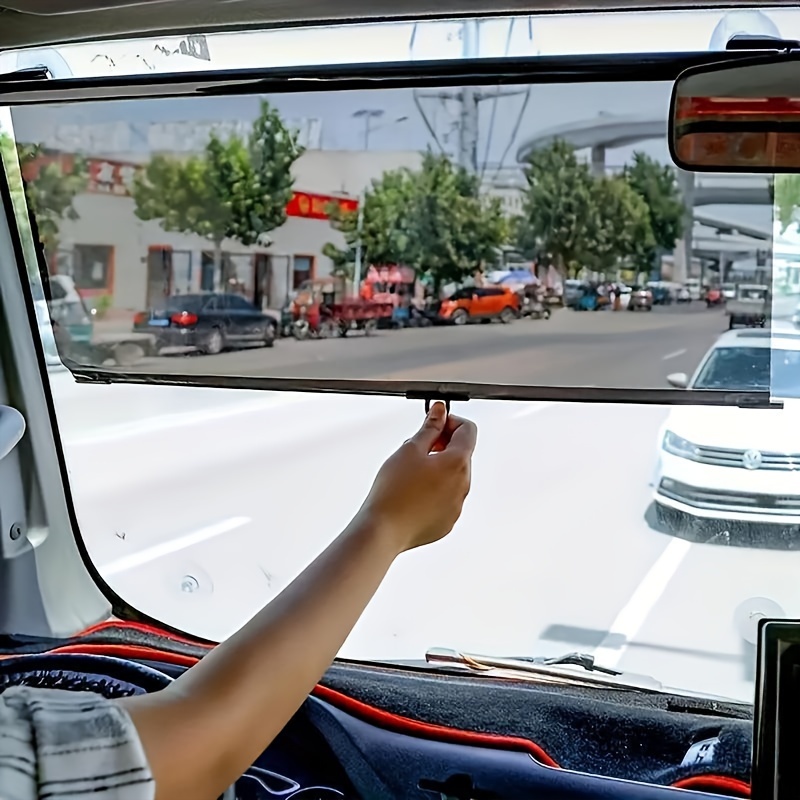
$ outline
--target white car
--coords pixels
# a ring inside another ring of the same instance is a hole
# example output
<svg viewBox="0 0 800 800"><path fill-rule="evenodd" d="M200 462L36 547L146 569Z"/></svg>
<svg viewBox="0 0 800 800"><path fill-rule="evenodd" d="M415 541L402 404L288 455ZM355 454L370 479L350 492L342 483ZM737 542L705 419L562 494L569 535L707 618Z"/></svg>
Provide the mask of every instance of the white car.
<svg viewBox="0 0 800 800"><path fill-rule="evenodd" d="M725 332L707 353L692 376L681 373L668 376L669 383L680 388L743 391L772 389L773 396L787 398L781 410L728 407L673 406L659 433L658 456L653 486L658 521L668 526L678 523L682 516L750 523L776 523L788 526L800 525L800 403L800 334L791 324L778 323L771 329L745 329Z"/></svg>

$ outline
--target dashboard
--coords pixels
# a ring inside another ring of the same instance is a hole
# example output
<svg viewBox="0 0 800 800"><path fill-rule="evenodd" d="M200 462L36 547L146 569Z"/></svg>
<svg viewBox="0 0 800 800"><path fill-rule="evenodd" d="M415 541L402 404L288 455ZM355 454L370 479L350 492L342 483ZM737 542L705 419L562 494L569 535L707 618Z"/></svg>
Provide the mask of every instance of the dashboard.
<svg viewBox="0 0 800 800"><path fill-rule="evenodd" d="M272 744L225 795L225 800L370 800L374 798L473 800L540 798L572 800L638 799L675 800L678 788L733 797L749 797L749 775L753 712L747 705L728 705L678 696L591 688L563 687L442 673L421 667L388 667L337 662ZM128 647L139 659L100 655L102 650L119 654L119 646L85 646L46 653L5 656L0 662L0 689L17 684L96 691L111 697L159 690L185 669L189 656Z"/></svg>

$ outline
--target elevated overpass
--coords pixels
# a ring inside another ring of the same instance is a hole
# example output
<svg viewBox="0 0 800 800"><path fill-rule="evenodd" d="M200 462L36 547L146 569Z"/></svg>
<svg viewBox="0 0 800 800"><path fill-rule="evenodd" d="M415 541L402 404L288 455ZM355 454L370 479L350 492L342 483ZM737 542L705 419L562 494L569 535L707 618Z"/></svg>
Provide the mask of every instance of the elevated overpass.
<svg viewBox="0 0 800 800"><path fill-rule="evenodd" d="M544 130L523 143L517 150L517 160L521 167L533 152L551 145L558 140L564 141L577 149L590 149L592 171L597 175L607 175L606 154L608 150L631 146L643 141L667 138L667 120L650 116L626 116L601 113L596 117ZM772 203L769 176L714 173L691 173L678 170L679 184L687 206L685 228L689 233L676 247L676 280L684 280L693 255L707 256L705 243L698 242L699 247L694 247L693 243L696 208L711 205L768 205ZM756 236L750 251L757 249ZM732 223L730 227L737 227L747 236L741 227Z"/></svg>

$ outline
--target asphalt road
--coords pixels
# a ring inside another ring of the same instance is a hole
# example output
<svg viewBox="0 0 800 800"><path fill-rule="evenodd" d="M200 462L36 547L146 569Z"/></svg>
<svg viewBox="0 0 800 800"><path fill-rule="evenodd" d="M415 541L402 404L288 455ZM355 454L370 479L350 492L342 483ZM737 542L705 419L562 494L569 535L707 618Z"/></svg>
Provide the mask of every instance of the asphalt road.
<svg viewBox="0 0 800 800"><path fill-rule="evenodd" d="M555 655L574 650L595 653L600 662L657 678L666 685L751 700L754 653L734 623L737 606L755 596L774 600L791 616L800 616L800 552L694 543L657 530L652 520L649 485L666 408L474 401L453 409L476 420L480 430L471 495L455 532L442 542L400 558L341 652L342 656L372 659L421 659L429 646L443 646L490 654ZM291 580L347 522L361 502L380 463L422 422L423 404L400 399L130 386L80 386L62 372L51 377L79 521L91 555L113 588L140 610L168 623L214 639L228 635ZM560 313L551 320L453 329L411 330L351 341L279 342L274 349L181 360L188 365L236 364L236 370L280 369L341 377L382 377L663 387L666 372L690 371L725 325L722 312L674 308L647 313L594 314Z"/></svg>
<svg viewBox="0 0 800 800"><path fill-rule="evenodd" d="M726 319L720 310L707 311L702 303L656 309L652 312L577 312L559 309L550 320L520 320L508 325L497 323L377 332L368 337L356 332L344 338L300 341L280 339L273 348L258 347L208 356L195 354L166 356L141 360L135 367L136 371L305 378L455 381L517 384L664 387L664 365L677 372L686 364L695 364L714 337L726 327Z"/></svg>

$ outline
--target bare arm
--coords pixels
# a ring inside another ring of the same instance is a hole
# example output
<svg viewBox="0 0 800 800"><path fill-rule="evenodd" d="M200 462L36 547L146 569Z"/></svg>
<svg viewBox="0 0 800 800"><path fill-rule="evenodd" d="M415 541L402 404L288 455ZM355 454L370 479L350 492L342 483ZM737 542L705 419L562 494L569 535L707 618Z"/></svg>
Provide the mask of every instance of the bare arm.
<svg viewBox="0 0 800 800"><path fill-rule="evenodd" d="M295 713L334 658L396 557L404 551L443 538L456 523L469 488L471 457L477 434L473 424L446 415L441 403L434 406L422 429L390 458L379 472L370 494L351 524L301 575L239 631L161 693L121 700L133 720L155 776L157 800L181 800L188 797L215 799L255 760Z"/></svg>

